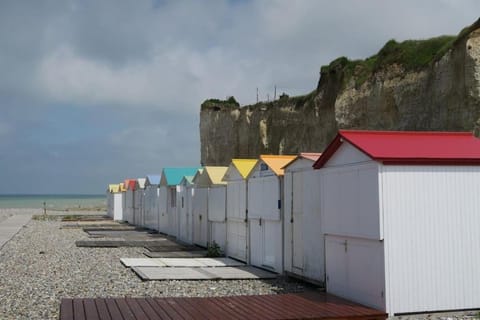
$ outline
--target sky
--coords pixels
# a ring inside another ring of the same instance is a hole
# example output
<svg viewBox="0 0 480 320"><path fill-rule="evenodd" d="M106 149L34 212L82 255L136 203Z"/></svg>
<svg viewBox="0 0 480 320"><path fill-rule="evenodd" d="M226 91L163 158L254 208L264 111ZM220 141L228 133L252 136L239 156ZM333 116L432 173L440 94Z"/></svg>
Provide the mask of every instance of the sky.
<svg viewBox="0 0 480 320"><path fill-rule="evenodd" d="M198 166L200 162L199 114L201 102L209 98L225 98L233 95L243 105L255 102L257 87L262 101L273 95L274 88L290 95L305 94L317 87L320 67L341 56L357 59L373 55L389 40L421 39L444 34L455 34L479 18L480 0L409 0L403 1L369 0L362 1L292 0L123 0L119 1L101 0L1 0L0 5L0 182L0 194L78 194L102 194L108 183L116 183L126 179L161 173L162 167L181 166Z"/></svg>

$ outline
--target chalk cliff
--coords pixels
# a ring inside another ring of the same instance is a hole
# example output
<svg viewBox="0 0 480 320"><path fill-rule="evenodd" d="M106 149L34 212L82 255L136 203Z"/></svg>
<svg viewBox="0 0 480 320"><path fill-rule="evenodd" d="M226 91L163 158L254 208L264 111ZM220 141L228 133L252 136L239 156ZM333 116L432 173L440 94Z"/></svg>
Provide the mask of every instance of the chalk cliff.
<svg viewBox="0 0 480 320"><path fill-rule="evenodd" d="M321 152L339 129L414 130L474 131L480 134L480 19L472 25L466 28L456 37L444 36L426 40L397 42L392 39L375 55L364 60L352 61L342 57L321 68L321 75L316 90L304 96L290 97L284 95L272 102L264 102L240 107L233 97L226 101L211 99L202 103L200 118L201 160L203 165L228 165L231 159L237 157L253 158L261 154L294 154L300 152Z"/></svg>

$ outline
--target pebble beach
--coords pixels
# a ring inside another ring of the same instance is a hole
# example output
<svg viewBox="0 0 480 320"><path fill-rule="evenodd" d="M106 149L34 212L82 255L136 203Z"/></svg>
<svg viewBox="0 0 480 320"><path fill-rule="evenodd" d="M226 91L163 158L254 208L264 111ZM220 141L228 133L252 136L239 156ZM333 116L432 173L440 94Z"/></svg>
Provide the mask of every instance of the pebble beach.
<svg viewBox="0 0 480 320"><path fill-rule="evenodd" d="M62 228L67 222L52 220L41 221L33 219L0 249L0 319L58 319L60 298L111 297L149 297L214 296L268 294L303 291L307 285L290 279L282 278L273 280L195 281L142 281L129 269L124 267L118 260L123 257L144 257L145 248L77 248L74 241L88 239L88 235L80 228ZM0 209L0 221L14 214L42 214L40 209Z"/></svg>

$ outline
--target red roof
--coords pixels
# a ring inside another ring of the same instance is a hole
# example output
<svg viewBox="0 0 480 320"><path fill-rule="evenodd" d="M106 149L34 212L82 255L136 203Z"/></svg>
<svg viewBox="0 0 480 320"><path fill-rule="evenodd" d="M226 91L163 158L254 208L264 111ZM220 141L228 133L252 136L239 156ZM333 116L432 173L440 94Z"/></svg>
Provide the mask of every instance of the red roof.
<svg viewBox="0 0 480 320"><path fill-rule="evenodd" d="M128 190L135 190L136 183L136 179L126 179L124 182L125 188Z"/></svg>
<svg viewBox="0 0 480 320"><path fill-rule="evenodd" d="M327 162L345 140L367 155L374 160L387 164L432 164L436 165L447 164L451 165L458 164L466 165L471 164L480 165L480 139L476 138L471 132L429 132L387 131L371 131L341 130L315 163L314 168L319 169Z"/></svg>

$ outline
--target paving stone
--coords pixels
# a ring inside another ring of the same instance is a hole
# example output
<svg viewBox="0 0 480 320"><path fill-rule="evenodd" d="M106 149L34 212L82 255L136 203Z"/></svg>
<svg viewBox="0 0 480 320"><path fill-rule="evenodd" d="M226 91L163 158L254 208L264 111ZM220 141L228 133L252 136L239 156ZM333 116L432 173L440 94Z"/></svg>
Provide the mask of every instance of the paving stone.
<svg viewBox="0 0 480 320"><path fill-rule="evenodd" d="M120 260L123 265L127 267L134 267L138 266L151 267L163 267L166 265L158 259L146 258L121 258Z"/></svg>

